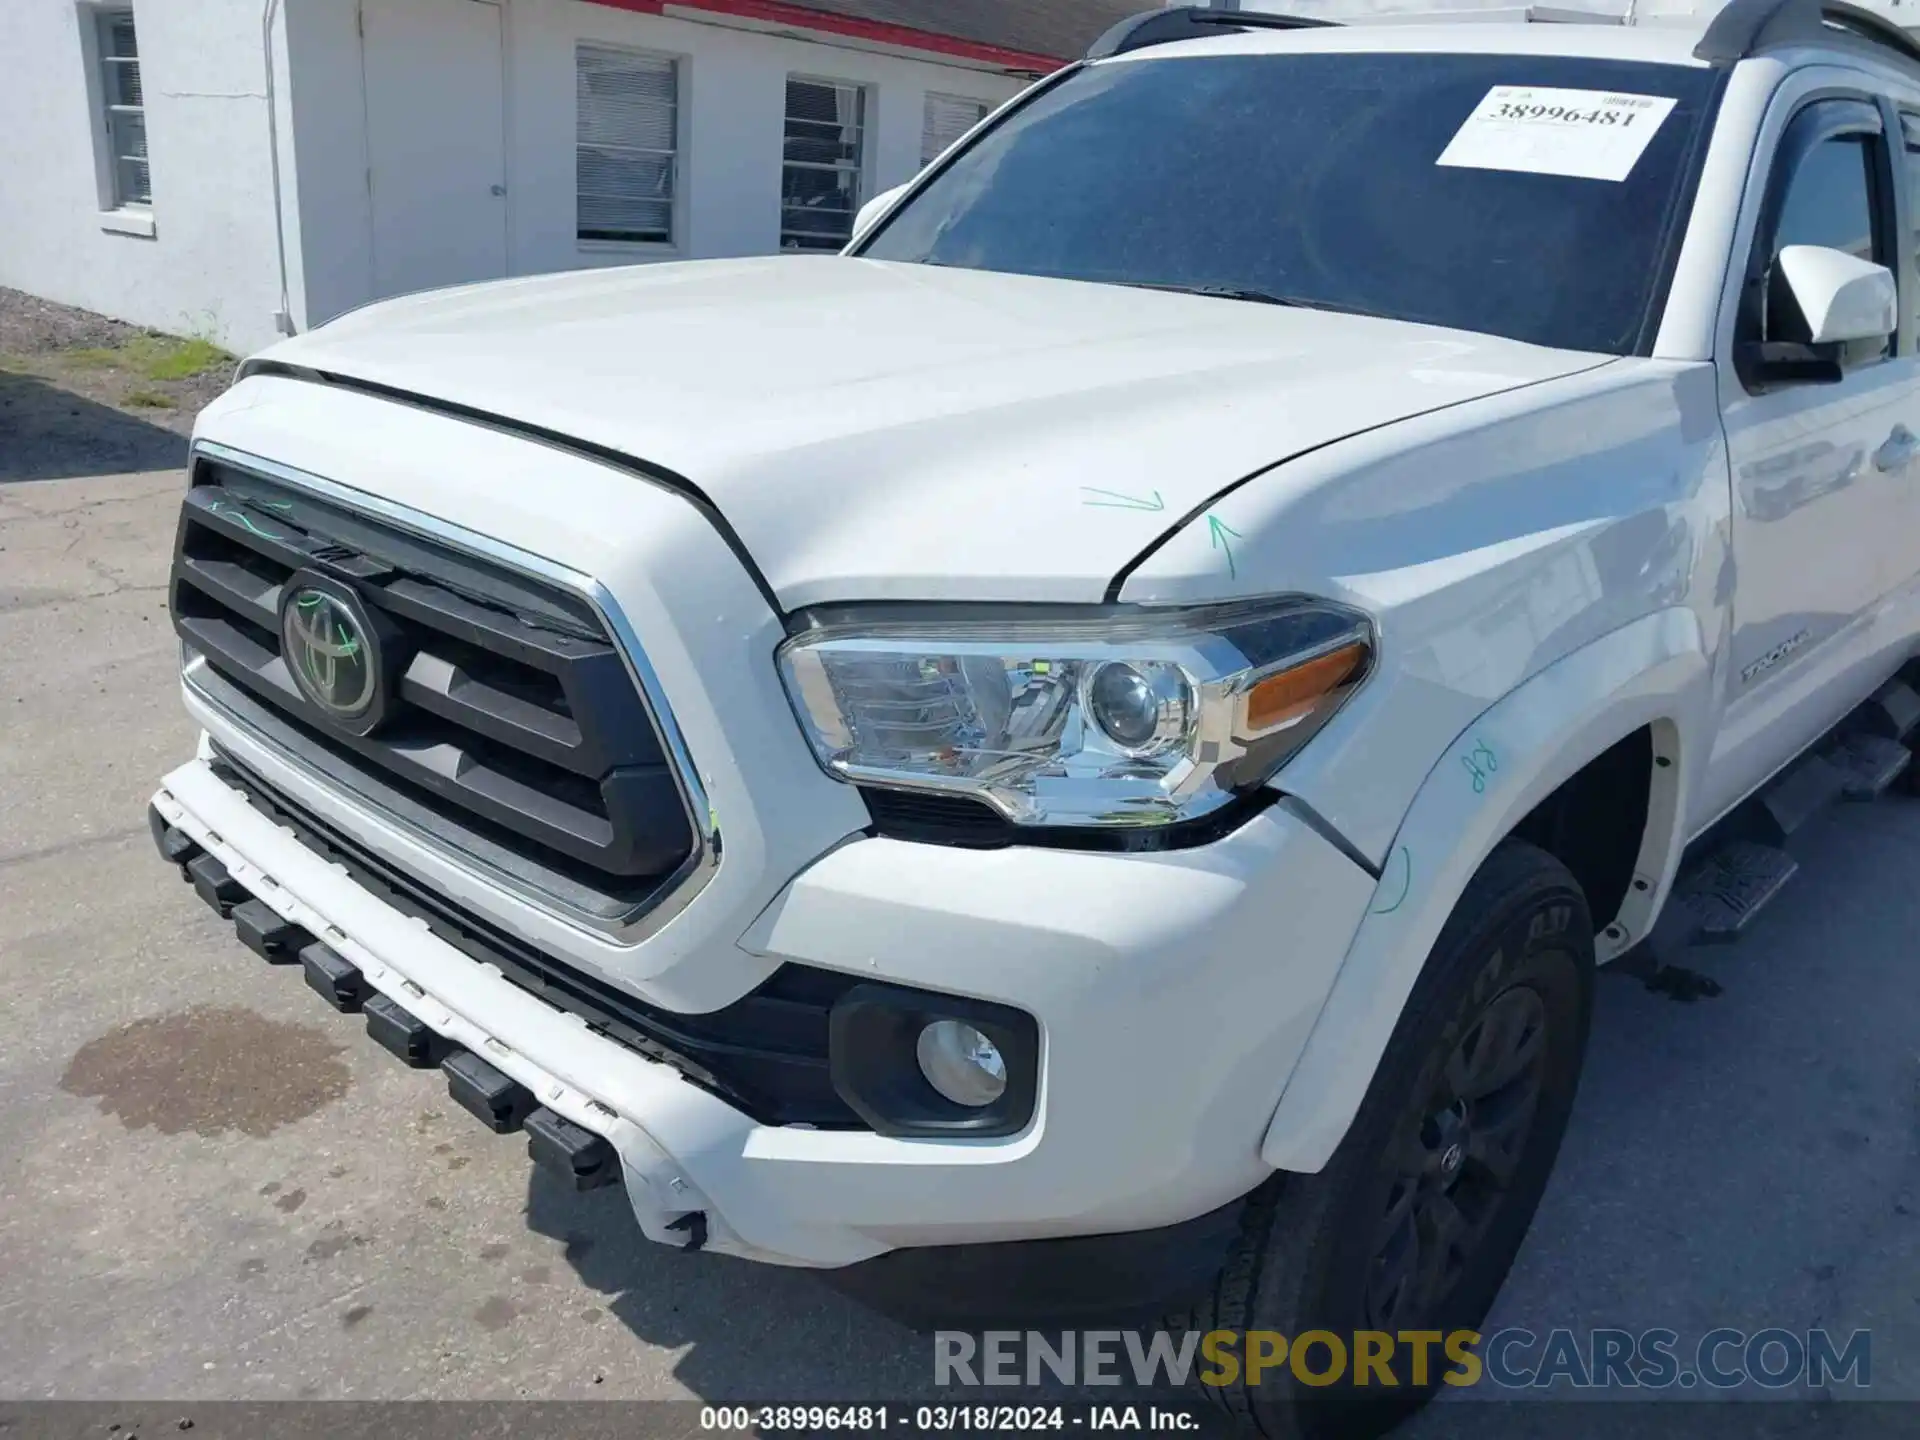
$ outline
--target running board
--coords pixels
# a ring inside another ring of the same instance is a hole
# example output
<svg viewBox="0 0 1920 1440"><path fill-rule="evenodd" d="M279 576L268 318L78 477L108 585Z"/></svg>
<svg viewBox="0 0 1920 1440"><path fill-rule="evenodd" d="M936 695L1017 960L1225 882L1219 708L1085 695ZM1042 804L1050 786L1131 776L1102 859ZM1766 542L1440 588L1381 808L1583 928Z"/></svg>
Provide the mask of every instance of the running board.
<svg viewBox="0 0 1920 1440"><path fill-rule="evenodd" d="M1897 742L1904 741L1920 724L1920 693L1905 678L1911 670L1916 680L1920 680L1920 671L1910 664L1900 678L1889 681L1853 717L1860 730Z"/></svg>
<svg viewBox="0 0 1920 1440"><path fill-rule="evenodd" d="M1920 792L1920 775L1904 742L1920 728L1920 688L1920 663L1915 663L1850 714L1841 725L1718 824L1690 849L1648 943L1656 964L1670 959L1687 946L1730 943L1742 937L1798 871L1798 863L1785 847L1790 837L1821 811L1838 802L1872 802L1897 785L1907 792Z"/></svg>
<svg viewBox="0 0 1920 1440"><path fill-rule="evenodd" d="M1745 832L1745 837L1767 847L1778 847L1815 815L1843 797L1847 783L1847 773L1821 753L1811 753L1796 761L1734 817L1737 828Z"/></svg>
<svg viewBox="0 0 1920 1440"><path fill-rule="evenodd" d="M1798 864L1784 849L1738 839L1709 854L1678 881L1668 904L1690 923L1684 927L1681 944L1730 943L1740 937L1797 872Z"/></svg>
<svg viewBox="0 0 1920 1440"><path fill-rule="evenodd" d="M1861 731L1842 737L1828 753L1826 759L1842 772L1844 779L1842 799L1863 803L1878 798L1909 770L1912 755L1899 741Z"/></svg>

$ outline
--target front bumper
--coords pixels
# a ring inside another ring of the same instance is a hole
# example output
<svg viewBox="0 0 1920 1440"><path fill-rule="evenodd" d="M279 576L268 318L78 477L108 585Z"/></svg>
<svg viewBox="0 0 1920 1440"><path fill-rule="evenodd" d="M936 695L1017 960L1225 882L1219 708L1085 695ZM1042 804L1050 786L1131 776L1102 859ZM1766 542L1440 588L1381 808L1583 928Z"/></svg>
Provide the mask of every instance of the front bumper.
<svg viewBox="0 0 1920 1440"><path fill-rule="evenodd" d="M1177 1224L1217 1209L1264 1179L1260 1138L1372 892L1372 879L1283 807L1272 807L1214 846L1157 855L1102 855L1024 848L976 852L863 837L826 854L795 878L729 951L1017 1005L1039 1020L1043 1061L1035 1120L1008 1139L935 1141L761 1124L671 1068L603 1036L454 947L326 862L226 783L203 756L167 776L153 803L162 820L219 861L234 884L359 969L366 986L527 1089L537 1104L612 1145L638 1222L651 1239L788 1265L841 1267L899 1248L1116 1233Z"/></svg>

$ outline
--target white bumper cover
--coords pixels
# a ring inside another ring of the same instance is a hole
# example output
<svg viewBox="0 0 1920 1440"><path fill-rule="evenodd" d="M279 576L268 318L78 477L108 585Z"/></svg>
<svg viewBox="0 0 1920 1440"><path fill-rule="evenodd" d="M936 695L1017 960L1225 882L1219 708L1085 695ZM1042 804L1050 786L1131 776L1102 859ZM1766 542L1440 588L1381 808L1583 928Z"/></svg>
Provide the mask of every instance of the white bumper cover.
<svg viewBox="0 0 1920 1440"><path fill-rule="evenodd" d="M765 1127L675 1072L599 1035L428 932L276 826L215 774L203 757L170 773L153 801L165 818L215 855L245 888L358 966L375 989L530 1089L543 1105L610 1141L621 1157L630 1202L649 1237L680 1247L687 1234L667 1227L692 1210L706 1213L709 1248L747 1258L804 1266L840 1266L898 1247L1138 1230L1189 1219L1246 1192L1268 1172L1259 1155L1261 1136L1374 888L1371 878L1279 806L1212 846L1161 855L1119 856L1023 848L981 852L863 838L826 854L785 887L732 951L1021 1005L1040 1020L1043 1069L1036 1118L1022 1134L1002 1140L905 1140L868 1133Z"/></svg>

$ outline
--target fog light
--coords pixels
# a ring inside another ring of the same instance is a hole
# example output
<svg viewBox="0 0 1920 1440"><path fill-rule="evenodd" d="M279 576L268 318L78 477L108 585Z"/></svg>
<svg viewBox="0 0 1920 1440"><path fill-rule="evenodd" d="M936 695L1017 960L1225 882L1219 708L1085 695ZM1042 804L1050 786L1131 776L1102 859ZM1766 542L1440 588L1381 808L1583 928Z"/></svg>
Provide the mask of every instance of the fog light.
<svg viewBox="0 0 1920 1440"><path fill-rule="evenodd" d="M989 1105L1005 1092L1007 1080L1006 1067L1000 1051L986 1035L969 1024L953 1020L939 1020L922 1029L915 1048L918 1063L927 1081L943 1096L957 1104L975 1108Z"/></svg>

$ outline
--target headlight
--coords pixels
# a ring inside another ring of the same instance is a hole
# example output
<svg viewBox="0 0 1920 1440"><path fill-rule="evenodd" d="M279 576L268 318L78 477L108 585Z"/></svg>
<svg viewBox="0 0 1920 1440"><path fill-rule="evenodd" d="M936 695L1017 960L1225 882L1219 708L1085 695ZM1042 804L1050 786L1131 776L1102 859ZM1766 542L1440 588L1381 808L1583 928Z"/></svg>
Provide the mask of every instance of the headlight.
<svg viewBox="0 0 1920 1440"><path fill-rule="evenodd" d="M1294 599L1181 609L968 608L920 607L915 612L849 609L813 613L810 627L783 644L778 659L790 697L822 765L836 778L870 785L975 795L1022 826L1157 825L1200 817L1261 784L1324 723L1367 672L1373 635L1366 617L1328 602Z"/></svg>

